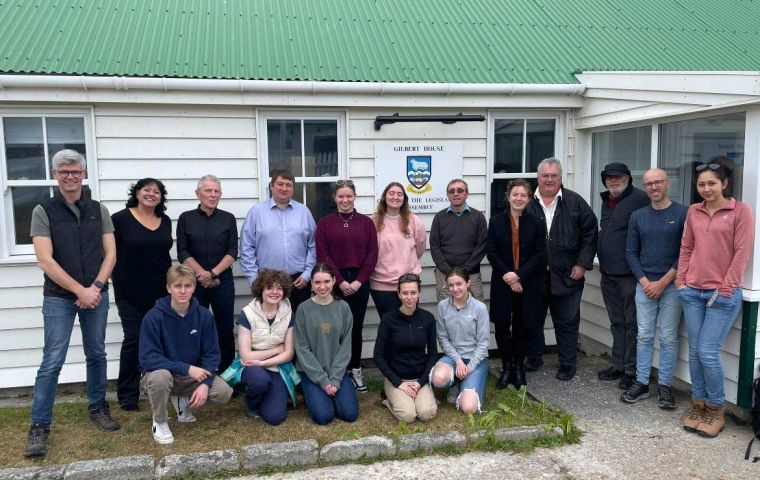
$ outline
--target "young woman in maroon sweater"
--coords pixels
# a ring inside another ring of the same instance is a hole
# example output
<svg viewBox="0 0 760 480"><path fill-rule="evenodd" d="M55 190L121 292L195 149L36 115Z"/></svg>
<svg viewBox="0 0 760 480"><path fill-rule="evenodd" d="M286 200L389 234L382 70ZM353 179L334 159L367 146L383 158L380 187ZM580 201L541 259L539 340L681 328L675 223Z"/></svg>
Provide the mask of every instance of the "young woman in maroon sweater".
<svg viewBox="0 0 760 480"><path fill-rule="evenodd" d="M323 217L318 223L316 233L317 262L324 262L330 265L336 274L336 284L343 299L349 304L353 317L352 342L352 353L349 365L349 373L357 391L366 392L367 388L363 381L360 361L362 346L362 329L370 292L368 279L375 267L378 254L378 246L377 235L374 224L367 216L357 212L354 206L356 195L354 184L351 180L339 180L334 187L334 197L337 207L336 211Z"/></svg>

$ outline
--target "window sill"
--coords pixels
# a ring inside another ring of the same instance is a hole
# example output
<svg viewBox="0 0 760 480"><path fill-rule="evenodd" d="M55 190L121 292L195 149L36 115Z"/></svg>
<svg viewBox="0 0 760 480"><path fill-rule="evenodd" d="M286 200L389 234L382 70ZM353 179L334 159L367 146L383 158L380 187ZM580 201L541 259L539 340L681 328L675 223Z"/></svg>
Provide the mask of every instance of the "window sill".
<svg viewBox="0 0 760 480"><path fill-rule="evenodd" d="M0 265L10 266L11 265L21 265L36 264L37 262L36 256L33 254L27 254L23 255L16 255L3 258L0 258Z"/></svg>

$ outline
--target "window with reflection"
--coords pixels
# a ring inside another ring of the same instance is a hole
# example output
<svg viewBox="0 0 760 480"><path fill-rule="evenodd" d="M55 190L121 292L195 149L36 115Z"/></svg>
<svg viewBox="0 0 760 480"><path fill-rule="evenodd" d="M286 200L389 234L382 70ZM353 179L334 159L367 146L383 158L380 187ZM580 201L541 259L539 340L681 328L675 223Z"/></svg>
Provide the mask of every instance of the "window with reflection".
<svg viewBox="0 0 760 480"><path fill-rule="evenodd" d="M11 254L19 254L32 253L30 233L31 213L34 207L46 198L51 196L57 184L52 175L52 156L61 149L72 149L78 151L88 158L85 131L85 116L16 116L11 114L1 116L3 159L5 163L5 181L8 186L3 196L3 202L11 232L6 232Z"/></svg>
<svg viewBox="0 0 760 480"><path fill-rule="evenodd" d="M557 118L499 118L493 122L493 163L490 205L491 216L506 209L506 203L504 193L510 180L518 178L525 178L535 186L536 182L536 169L541 160L554 156L556 137Z"/></svg>
<svg viewBox="0 0 760 480"><path fill-rule="evenodd" d="M287 119L266 118L267 138L267 161L269 176L277 169L289 169L296 178L296 188L294 199L305 204L317 220L335 208L331 192L332 184L338 179L339 171L338 119L286 118Z"/></svg>

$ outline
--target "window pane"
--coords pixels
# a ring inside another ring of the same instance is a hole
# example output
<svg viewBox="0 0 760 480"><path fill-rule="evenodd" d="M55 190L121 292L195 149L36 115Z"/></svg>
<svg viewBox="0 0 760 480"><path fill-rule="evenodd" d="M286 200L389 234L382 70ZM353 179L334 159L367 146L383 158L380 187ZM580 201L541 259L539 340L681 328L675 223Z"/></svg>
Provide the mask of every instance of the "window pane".
<svg viewBox="0 0 760 480"><path fill-rule="evenodd" d="M43 141L42 118L17 117L5 117L3 121L4 135L6 152L8 180L27 180L46 179L46 172Z"/></svg>
<svg viewBox="0 0 760 480"><path fill-rule="evenodd" d="M335 209L334 201L332 193L332 183L306 183L304 187L306 195L306 205L310 210L316 221L317 221Z"/></svg>
<svg viewBox="0 0 760 480"><path fill-rule="evenodd" d="M537 172L537 167L541 160L554 156L555 120L527 120L526 144L527 154L527 172Z"/></svg>
<svg viewBox="0 0 760 480"><path fill-rule="evenodd" d="M63 149L72 149L77 151L87 157L85 142L84 123L84 119L80 118L63 118L54 117L50 118L46 118L47 136L49 161L50 163L54 154ZM49 163L49 169L53 165Z"/></svg>
<svg viewBox="0 0 760 480"><path fill-rule="evenodd" d="M50 197L50 187L12 187L11 193L13 204L13 213L16 244L21 245L27 245L32 243L30 235L30 227L33 208L46 199Z"/></svg>
<svg viewBox="0 0 760 480"><path fill-rule="evenodd" d="M733 171L726 190L726 195L741 199L745 130L745 113L733 114L664 124L660 125L659 166L667 171L672 183L670 194L675 201L688 205L700 201L695 185L695 168L698 164L711 162L723 164Z"/></svg>
<svg viewBox="0 0 760 480"><path fill-rule="evenodd" d="M338 176L338 169L337 130L337 121L304 121L304 130L305 176L309 177Z"/></svg>
<svg viewBox="0 0 760 480"><path fill-rule="evenodd" d="M496 120L495 125L494 173L522 173L523 144L523 120Z"/></svg>
<svg viewBox="0 0 760 480"><path fill-rule="evenodd" d="M491 185L491 206L490 210L492 216L506 211L508 204L506 200L506 190L512 179L494 179ZM528 178L524 180L527 180L531 186L533 192L536 192L537 178Z"/></svg>
<svg viewBox="0 0 760 480"><path fill-rule="evenodd" d="M300 120L267 120L268 147L269 174L278 169L285 169L289 170L297 177L303 176L301 165L301 141Z"/></svg>
<svg viewBox="0 0 760 480"><path fill-rule="evenodd" d="M592 175L591 179L592 185L591 206L598 217L601 212L601 200L599 193L607 189L602 185L600 174L606 165L613 162L621 162L628 166L632 173L634 186L641 188L642 184L641 179L644 172L651 167L651 126L642 127L595 133L592 138Z"/></svg>

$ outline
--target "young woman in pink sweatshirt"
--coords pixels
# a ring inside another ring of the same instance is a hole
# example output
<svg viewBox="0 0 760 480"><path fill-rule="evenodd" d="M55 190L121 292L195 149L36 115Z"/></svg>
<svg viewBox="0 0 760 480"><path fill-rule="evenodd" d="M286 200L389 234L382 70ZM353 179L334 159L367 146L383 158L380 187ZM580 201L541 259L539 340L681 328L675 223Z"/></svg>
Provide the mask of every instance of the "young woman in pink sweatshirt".
<svg viewBox="0 0 760 480"><path fill-rule="evenodd" d="M720 354L721 346L737 317L742 304L742 284L744 273L753 245L753 218L749 207L733 198L723 197L730 173L721 164L712 162L697 166L697 189L703 201L690 206L686 217L675 284L682 302L689 345L689 367L692 385L692 405L683 418L683 429L710 437L716 437L724 427L724 377Z"/></svg>
<svg viewBox="0 0 760 480"><path fill-rule="evenodd" d="M402 185L392 181L384 190L375 213L371 216L377 230L378 244L378 258L374 271L370 277L370 291L378 313L381 318L386 312L398 309L402 305L396 292L399 277L406 273L421 274L420 257L424 254L426 243L426 232L423 223L410 211L408 197Z"/></svg>

